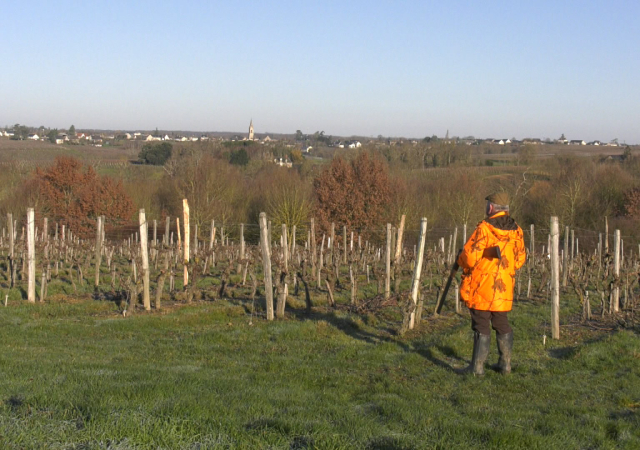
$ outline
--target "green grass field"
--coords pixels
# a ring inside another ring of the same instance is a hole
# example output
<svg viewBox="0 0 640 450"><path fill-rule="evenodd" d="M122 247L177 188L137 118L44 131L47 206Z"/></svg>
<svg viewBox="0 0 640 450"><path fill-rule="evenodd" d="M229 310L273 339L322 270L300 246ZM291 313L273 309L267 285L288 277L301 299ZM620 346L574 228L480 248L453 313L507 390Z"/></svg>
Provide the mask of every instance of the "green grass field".
<svg viewBox="0 0 640 450"><path fill-rule="evenodd" d="M57 294L48 303L31 305L12 297L7 308L0 306L0 403L0 448L131 449L280 448L284 449L559 448L640 448L640 341L636 330L609 331L613 323L584 326L575 321L578 311L564 301L562 307L562 340L543 343L543 334L548 333L549 304L520 302L510 316L515 331L514 372L508 378L489 370L484 379L458 373L470 360L472 337L468 317L448 313L437 319L429 317L415 330L399 338L395 333L399 319L393 311L360 316L319 306L307 317L301 308L289 308L286 320L266 322L260 304L253 315L251 303L241 299L203 301L190 305L169 304L167 309L123 317L113 302L74 299ZM489 363L497 360L494 341Z"/></svg>

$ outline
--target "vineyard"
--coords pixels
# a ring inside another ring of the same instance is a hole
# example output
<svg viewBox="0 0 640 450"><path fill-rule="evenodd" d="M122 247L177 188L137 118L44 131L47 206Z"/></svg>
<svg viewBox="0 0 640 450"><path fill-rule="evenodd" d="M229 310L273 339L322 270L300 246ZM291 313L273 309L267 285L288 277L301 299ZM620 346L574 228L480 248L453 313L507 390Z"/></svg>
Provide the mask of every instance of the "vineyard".
<svg viewBox="0 0 640 450"><path fill-rule="evenodd" d="M638 371L638 260L634 242L617 232L570 229L561 233L553 217L548 230L525 228L529 260L517 275L513 321L516 338L513 374L507 378L489 371L483 379L460 375L469 361L471 346L468 312L457 299L459 278L453 278L447 300L442 297L458 249L472 231L463 225L455 229L434 229L424 220L415 225L401 221L363 233L335 223L323 231L312 221L291 228L271 222L263 213L258 224L190 224L187 203L182 217L148 218L141 209L137 223L114 225L98 217L92 234L82 238L59 219L34 216L31 209L23 219L9 216L3 224L0 275L4 306L0 308L1 338L0 439L3 448L190 448L262 448L381 449L458 448L474 442L478 448L637 448L640 375ZM436 315L437 303L443 300L443 309Z"/></svg>
<svg viewBox="0 0 640 450"><path fill-rule="evenodd" d="M76 296L115 302L122 315L161 309L168 302L173 305L230 298L243 302L252 318L285 318L288 305L310 312L315 308L343 309L358 314L392 311L396 318L397 333L401 335L423 320L433 316L436 302L446 303L445 310L462 313L458 292L459 275L452 280L454 288L446 300L441 295L457 253L470 232L466 225L450 230L429 228L425 218L418 228L406 227L404 215L396 228L392 224L364 235L334 223L327 232L319 233L313 222L289 229L284 224L274 225L262 213L259 224L229 224L217 227L215 221L207 228L190 225L187 201L183 218L147 219L143 209L139 215L139 223L109 228L101 217L96 220L95 237L82 239L64 224L42 217L37 224L32 210L20 221L9 214L2 230L2 251L5 256L3 287L5 305L10 301L45 302L51 295ZM612 317L622 326L636 327L640 269L638 257L633 245L623 239L618 230L599 232L566 228L559 251L560 235L531 227L525 230L529 260L517 275L515 301L528 300L551 303L550 327L554 338L559 338L558 306L560 294L581 305L583 322Z"/></svg>

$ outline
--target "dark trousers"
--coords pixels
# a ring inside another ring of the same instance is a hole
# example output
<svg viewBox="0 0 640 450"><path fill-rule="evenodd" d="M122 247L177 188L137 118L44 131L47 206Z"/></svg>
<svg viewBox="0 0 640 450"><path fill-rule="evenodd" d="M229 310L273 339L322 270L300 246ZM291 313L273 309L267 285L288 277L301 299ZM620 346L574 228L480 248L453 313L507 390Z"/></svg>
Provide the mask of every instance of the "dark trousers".
<svg viewBox="0 0 640 450"><path fill-rule="evenodd" d="M512 331L508 321L507 312L479 311L481 310L470 309L473 331L477 332L484 335L491 335L491 327L495 330L498 335L510 334Z"/></svg>

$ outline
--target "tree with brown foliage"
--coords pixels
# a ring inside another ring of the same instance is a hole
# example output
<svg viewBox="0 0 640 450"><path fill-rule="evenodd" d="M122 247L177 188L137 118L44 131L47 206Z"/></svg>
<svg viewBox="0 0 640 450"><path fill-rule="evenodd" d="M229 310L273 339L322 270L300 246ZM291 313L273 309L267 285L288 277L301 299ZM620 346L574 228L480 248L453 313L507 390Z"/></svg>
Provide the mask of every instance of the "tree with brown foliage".
<svg viewBox="0 0 640 450"><path fill-rule="evenodd" d="M640 188L634 188L627 190L624 194L624 204L625 212L626 216L633 218L640 218Z"/></svg>
<svg viewBox="0 0 640 450"><path fill-rule="evenodd" d="M105 216L106 220L113 225L117 225L131 218L134 211L134 206L130 198L124 190L121 182L117 182L106 176L100 177L91 166L87 166L84 170L81 162L76 159L68 157L58 157L52 166L43 169L37 167L33 179L28 182L33 183L40 195L41 203L38 208L42 214L47 215L65 224L77 235L82 237L93 236L95 232L95 221L98 216Z"/></svg>
<svg viewBox="0 0 640 450"><path fill-rule="evenodd" d="M201 228L210 224L212 220L223 226L227 223L242 219L242 214L246 208L245 204L244 180L239 169L225 161L212 157L211 153L195 148L173 157L165 166L166 177L160 190L157 201L161 204L164 210L171 215L178 216L182 211L182 199L186 198L189 202L191 213L190 221L192 225L196 225Z"/></svg>
<svg viewBox="0 0 640 450"><path fill-rule="evenodd" d="M331 222L345 225L349 228L365 232L375 226L379 226L389 205L391 194L391 184L387 166L383 161L370 157L368 153L362 152L353 160L349 162L340 157L334 158L332 162L314 181L314 190L316 197L316 216L321 228L328 229Z"/></svg>

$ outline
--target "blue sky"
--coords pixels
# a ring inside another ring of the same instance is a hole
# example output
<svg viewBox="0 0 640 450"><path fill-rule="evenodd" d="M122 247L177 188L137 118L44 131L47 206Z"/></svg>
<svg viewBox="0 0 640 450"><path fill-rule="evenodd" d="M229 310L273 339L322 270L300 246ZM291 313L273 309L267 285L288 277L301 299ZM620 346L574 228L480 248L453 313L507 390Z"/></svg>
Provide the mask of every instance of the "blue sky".
<svg viewBox="0 0 640 450"><path fill-rule="evenodd" d="M451 136L558 138L563 132L567 138L640 143L640 34L638 1L504 1L296 1L262 2L168 1L17 2L1 1L0 126L18 123L39 126L114 129L156 129L207 131L245 131L252 117L257 132L310 133L323 130L326 134L405 137L444 136L448 129Z"/></svg>

